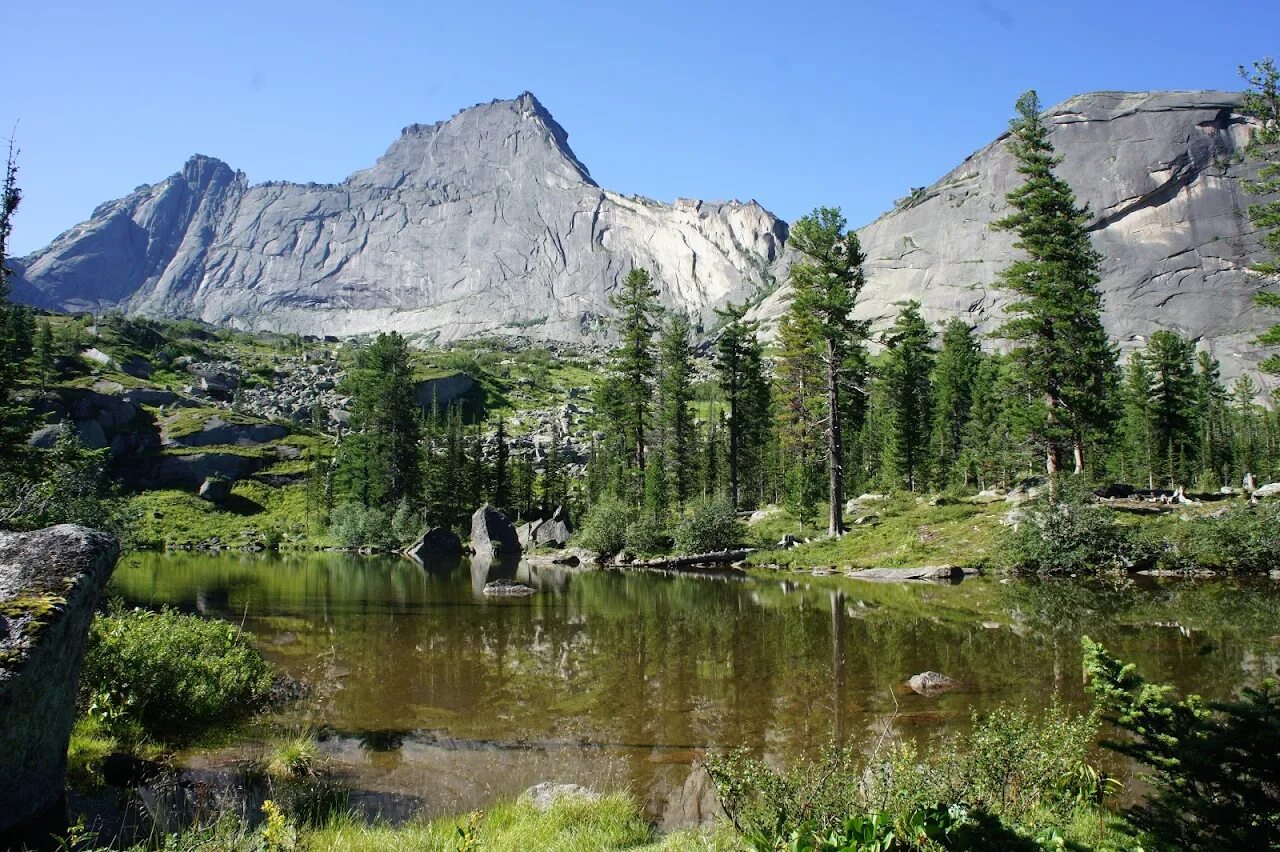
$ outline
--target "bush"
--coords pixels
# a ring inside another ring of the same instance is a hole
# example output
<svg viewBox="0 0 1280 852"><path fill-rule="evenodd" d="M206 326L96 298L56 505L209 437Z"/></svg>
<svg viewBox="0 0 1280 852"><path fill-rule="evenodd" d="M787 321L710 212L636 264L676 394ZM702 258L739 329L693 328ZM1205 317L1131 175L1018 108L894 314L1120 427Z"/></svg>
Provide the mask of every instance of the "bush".
<svg viewBox="0 0 1280 852"><path fill-rule="evenodd" d="M680 521L674 532L674 543L676 552L688 554L727 550L739 545L744 539L745 527L737 518L731 504L725 498L713 498L695 503L689 513Z"/></svg>
<svg viewBox="0 0 1280 852"><path fill-rule="evenodd" d="M575 538L576 545L594 552L602 559L607 559L621 552L627 545L627 531L635 517L634 511L625 503L614 497L604 497L596 502L583 518L582 525Z"/></svg>
<svg viewBox="0 0 1280 852"><path fill-rule="evenodd" d="M1095 502L1091 493L1081 482L1064 478L1059 481L1056 494L1045 494L1025 504L1022 509L1024 516L1003 543L1003 557L1013 568L1034 573L1091 573L1103 568L1126 564L1131 561L1133 550L1127 532L1117 524L1113 512Z"/></svg>
<svg viewBox="0 0 1280 852"><path fill-rule="evenodd" d="M355 502L346 502L335 507L331 515L330 532L343 547L371 546L376 547L389 547L395 544L393 531L386 513L373 507L365 507Z"/></svg>
<svg viewBox="0 0 1280 852"><path fill-rule="evenodd" d="M1167 540L1155 544L1162 567L1174 569L1206 569L1243 573L1266 572L1280 566L1280 503L1236 506L1219 517L1202 518L1178 524L1169 534Z"/></svg>
<svg viewBox="0 0 1280 852"><path fill-rule="evenodd" d="M666 535L662 525L650 516L646 515L635 520L627 526L625 535L626 547L631 553L648 555L666 552L670 545L670 538Z"/></svg>
<svg viewBox="0 0 1280 852"><path fill-rule="evenodd" d="M1094 696L1116 724L1129 735L1120 742L1109 742L1105 745L1152 769L1146 779L1155 792L1126 813L1144 847L1156 850L1207 849L1280 849L1280 767L1274 758L1280 751L1280 694L1273 680L1266 680L1257 688L1246 688L1238 700L1214 704L1192 695L1178 702L1169 696L1170 687L1147 682L1133 667L1110 656L1103 647L1084 637L1085 667Z"/></svg>
<svg viewBox="0 0 1280 852"><path fill-rule="evenodd" d="M1055 705L1038 718L1022 710L1003 710L975 720L971 734L952 736L923 756L907 743L869 757L853 749L829 748L817 763L798 766L782 774L740 752L708 759L707 766L728 815L745 838L759 849L773 849L780 840L797 849L898 849L927 848L1000 849L1038 848L1028 840L1068 832L1079 810L1093 808L1107 788L1106 780L1087 760L1097 727L1095 717L1072 714ZM843 838L846 845L820 846L815 839Z"/></svg>
<svg viewBox="0 0 1280 852"><path fill-rule="evenodd" d="M272 669L252 643L251 637L230 623L199 618L167 609L157 612L138 610L115 612L97 617L92 626L81 678L81 690L90 714L102 721L109 730L137 732L167 740L193 733L211 724L243 716L261 704L272 685Z"/></svg>

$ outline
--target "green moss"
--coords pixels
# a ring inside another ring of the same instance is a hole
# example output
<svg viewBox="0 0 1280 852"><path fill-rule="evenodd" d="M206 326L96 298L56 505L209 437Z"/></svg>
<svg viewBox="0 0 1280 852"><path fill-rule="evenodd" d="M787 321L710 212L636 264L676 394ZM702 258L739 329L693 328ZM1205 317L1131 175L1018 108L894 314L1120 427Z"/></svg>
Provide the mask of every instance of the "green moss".
<svg viewBox="0 0 1280 852"><path fill-rule="evenodd" d="M65 597L49 594L23 595L4 601L0 602L0 615L10 618L14 618L29 615L36 621L40 621L55 611L59 607L65 605L66 601Z"/></svg>

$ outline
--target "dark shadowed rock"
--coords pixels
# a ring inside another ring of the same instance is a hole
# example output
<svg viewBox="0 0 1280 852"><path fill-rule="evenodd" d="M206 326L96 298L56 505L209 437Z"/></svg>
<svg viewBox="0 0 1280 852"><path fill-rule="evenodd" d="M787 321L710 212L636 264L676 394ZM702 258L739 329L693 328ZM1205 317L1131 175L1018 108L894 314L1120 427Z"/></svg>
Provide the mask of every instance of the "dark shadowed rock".
<svg viewBox="0 0 1280 852"><path fill-rule="evenodd" d="M535 589L523 583L505 579L500 579L486 583L482 591L485 596L502 597L520 597L535 594Z"/></svg>
<svg viewBox="0 0 1280 852"><path fill-rule="evenodd" d="M437 558L461 555L462 549L461 541L457 535L449 529L438 527L432 527L424 532L419 538L405 549L406 554L424 563Z"/></svg>
<svg viewBox="0 0 1280 852"><path fill-rule="evenodd" d="M0 845L4 845L4 835L51 808L61 798L65 779L67 748L75 714L76 690L88 630L100 592L114 568L119 548L111 536L69 524L30 533L0 533Z"/></svg>
<svg viewBox="0 0 1280 852"><path fill-rule="evenodd" d="M538 545L549 547L562 547L569 541L572 531L567 510L562 506L556 508L551 518L539 523L532 532L533 541Z"/></svg>
<svg viewBox="0 0 1280 852"><path fill-rule="evenodd" d="M237 480L263 469L270 462L260 457L227 452L198 452L179 455L163 455L147 460L139 472L140 481L148 487L158 488L169 487L196 490L209 478L214 477L230 480Z"/></svg>
<svg viewBox="0 0 1280 852"><path fill-rule="evenodd" d="M209 477L204 480L199 489L198 496L207 501L218 503L223 502L231 496L232 484L229 480L219 477Z"/></svg>
<svg viewBox="0 0 1280 852"><path fill-rule="evenodd" d="M471 528L471 547L477 555L498 555L505 559L519 555L522 549L515 529L502 513L487 503L473 514Z"/></svg>

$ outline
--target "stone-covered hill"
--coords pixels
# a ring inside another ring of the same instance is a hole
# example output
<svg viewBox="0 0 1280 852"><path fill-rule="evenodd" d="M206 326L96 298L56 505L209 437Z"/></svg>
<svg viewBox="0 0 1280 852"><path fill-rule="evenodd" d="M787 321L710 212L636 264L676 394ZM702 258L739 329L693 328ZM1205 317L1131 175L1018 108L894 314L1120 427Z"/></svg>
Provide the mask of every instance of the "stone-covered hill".
<svg viewBox="0 0 1280 852"><path fill-rule="evenodd" d="M168 179L98 207L91 218L18 263L17 298L45 307L195 318L232 327L340 335L388 329L422 333L438 343L498 332L547 340L584 341L602 336L612 289L635 264L652 270L666 304L713 322L712 310L730 300L763 300L755 314L768 328L786 307L787 225L756 204L679 201L668 205L598 187L567 145L567 135L537 100L527 94L464 110L447 122L409 126L376 164L336 185L254 184L219 160L198 156ZM1191 92L1083 94L1047 111L1063 175L1094 213L1094 241L1103 255L1107 328L1125 346L1167 327L1199 339L1221 359L1228 378L1258 362L1252 339L1271 320L1251 302L1262 281L1247 270L1260 253L1239 179L1252 171L1243 154L1251 130L1235 93ZM883 328L901 300L920 299L930 319L969 315L984 333L997 327L1007 298L996 286L999 271L1013 257L1013 236L987 227L1005 211L1004 196L1020 179L1000 137L929 187L911 190L896 208L861 230L869 280L859 312Z"/></svg>
<svg viewBox="0 0 1280 852"><path fill-rule="evenodd" d="M1105 322L1109 331L1123 346L1137 345L1157 329L1170 329L1200 340L1223 362L1224 375L1233 376L1260 360L1253 338L1276 319L1254 306L1253 296L1264 282L1247 267L1260 258L1258 241L1244 211L1256 199L1245 194L1239 180L1253 172L1243 156L1251 128L1239 113L1240 95L1219 92L1103 93L1076 96L1046 112L1053 143L1062 161L1058 171L1093 212L1092 240L1104 257ZM920 299L929 318L944 319L957 314L970 316L983 333L998 326L1008 297L996 286L999 273L1013 255L1013 234L991 231L989 224L1006 213L1005 195L1021 181L1001 136L930 186L913 190L891 211L860 230L868 279L858 313L880 328L888 325L902 300ZM788 293L785 286L767 299L754 314L768 324L784 312Z"/></svg>

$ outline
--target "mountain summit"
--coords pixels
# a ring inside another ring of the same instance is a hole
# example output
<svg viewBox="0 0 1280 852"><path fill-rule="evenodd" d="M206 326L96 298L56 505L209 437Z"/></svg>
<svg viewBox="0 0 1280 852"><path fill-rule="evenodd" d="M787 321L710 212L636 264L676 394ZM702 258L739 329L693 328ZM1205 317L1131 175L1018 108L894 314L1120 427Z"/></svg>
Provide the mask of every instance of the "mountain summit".
<svg viewBox="0 0 1280 852"><path fill-rule="evenodd" d="M548 339L577 340L601 335L611 293L634 265L650 269L666 303L711 323L714 309L728 301L763 300L754 313L768 327L786 306L787 225L754 202L657 201L619 194L598 186L568 145L568 135L531 93L464 109L448 121L407 127L376 163L335 185L271 182L254 185L221 161L198 155L170 178L98 207L90 219L58 237L50 246L17 262L16 297L40 306L193 318L244 328L340 334L390 329L426 333L441 342L484 333L513 332ZM1261 353L1251 341L1268 323L1252 297L1266 283L1248 269L1262 255L1239 180L1255 168L1242 156L1252 130L1237 93L1195 92L1101 92L1074 97L1046 112L1062 175L1093 212L1093 241L1102 254L1107 328L1122 346L1134 346L1162 327L1202 340L1221 359L1227 377L1256 365ZM920 299L930 320L966 315L984 333L998 326L1008 297L998 286L998 273L1015 255L1013 234L990 231L1019 177L1001 135L932 185L912 190L892 210L861 230L868 280L858 312L883 328L904 299Z"/></svg>

